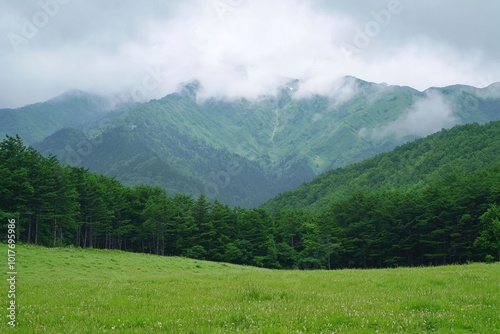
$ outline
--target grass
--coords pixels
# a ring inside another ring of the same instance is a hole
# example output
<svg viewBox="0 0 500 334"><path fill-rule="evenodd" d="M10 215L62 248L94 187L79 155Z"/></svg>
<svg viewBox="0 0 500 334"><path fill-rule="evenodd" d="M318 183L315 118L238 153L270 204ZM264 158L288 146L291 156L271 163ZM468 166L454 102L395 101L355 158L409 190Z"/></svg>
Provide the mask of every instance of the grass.
<svg viewBox="0 0 500 334"><path fill-rule="evenodd" d="M474 264L455 266L377 270L305 271L279 271L177 258L103 250L51 249L25 245L17 245L17 327L11 331L4 320L0 325L0 332L39 333L230 333L238 332L265 333L500 333L500 264ZM3 305L7 305L8 283L3 278L1 286ZM6 245L0 245L0 253L7 254ZM7 271L5 255L4 275Z"/></svg>

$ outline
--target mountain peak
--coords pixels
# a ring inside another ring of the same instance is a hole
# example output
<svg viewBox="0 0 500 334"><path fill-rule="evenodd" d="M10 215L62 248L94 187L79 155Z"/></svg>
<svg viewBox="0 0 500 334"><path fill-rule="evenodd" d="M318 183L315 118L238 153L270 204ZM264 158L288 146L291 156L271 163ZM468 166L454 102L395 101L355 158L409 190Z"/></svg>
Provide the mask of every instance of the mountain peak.
<svg viewBox="0 0 500 334"><path fill-rule="evenodd" d="M193 80L193 81L188 82L181 85L180 86L179 90L181 94L189 97L195 100L198 93L202 88L202 87L201 83L197 80Z"/></svg>
<svg viewBox="0 0 500 334"><path fill-rule="evenodd" d="M63 93L49 100L49 101L53 101L64 100L72 98L78 98L89 97L92 95L88 93L78 89L72 89L67 91L66 91Z"/></svg>
<svg viewBox="0 0 500 334"><path fill-rule="evenodd" d="M496 83L491 84L485 88L484 88L480 91L485 95L487 95L484 97L491 98L496 98L500 97L500 82L496 82Z"/></svg>

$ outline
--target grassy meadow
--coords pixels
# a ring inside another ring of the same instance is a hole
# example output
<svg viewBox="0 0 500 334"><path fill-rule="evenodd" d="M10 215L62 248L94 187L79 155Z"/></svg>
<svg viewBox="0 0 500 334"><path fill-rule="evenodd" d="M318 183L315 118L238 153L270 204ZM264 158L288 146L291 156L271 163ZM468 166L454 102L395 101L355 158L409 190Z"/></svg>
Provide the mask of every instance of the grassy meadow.
<svg viewBox="0 0 500 334"><path fill-rule="evenodd" d="M9 329L6 316L8 284L4 278L1 285L4 314L0 332L41 333L231 333L238 332L267 333L500 333L500 263L453 266L375 270L305 271L279 271L177 258L103 250L51 249L19 244L16 248L17 279L16 294L17 327ZM7 276L7 246L2 244L0 250L4 254L3 277Z"/></svg>

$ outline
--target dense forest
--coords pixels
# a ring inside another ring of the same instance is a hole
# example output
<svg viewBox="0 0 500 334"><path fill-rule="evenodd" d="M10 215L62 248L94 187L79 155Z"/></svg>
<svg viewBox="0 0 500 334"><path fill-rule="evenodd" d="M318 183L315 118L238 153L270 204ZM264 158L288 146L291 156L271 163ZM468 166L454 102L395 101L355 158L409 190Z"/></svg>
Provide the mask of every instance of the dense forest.
<svg viewBox="0 0 500 334"><path fill-rule="evenodd" d="M391 190L411 191L420 189L440 179L450 172L465 173L494 166L500 163L500 121L495 121L482 125L473 123L442 130L427 137L404 144L389 152L376 155L361 162L338 168L322 174L310 182L280 194L262 206L271 211L284 208L305 208L316 211L324 211L334 202L344 199L356 192L377 192Z"/></svg>
<svg viewBox="0 0 500 334"><path fill-rule="evenodd" d="M6 240L7 218L17 218L17 241L54 247L68 245L85 248L90 247L179 256L274 268L326 269L341 268L372 268L472 262L500 260L500 163L473 171L458 169L436 178L428 185L407 191L399 189L387 189L375 191L359 190L345 198L331 202L327 208L319 211L285 208L276 210L232 208L217 201L209 202L204 195L194 198L184 195L168 196L162 188L147 186L127 187L114 179L90 172L86 169L62 165L55 156L45 157L32 148L25 146L20 137L8 137L0 143L0 218L2 229L1 239Z"/></svg>

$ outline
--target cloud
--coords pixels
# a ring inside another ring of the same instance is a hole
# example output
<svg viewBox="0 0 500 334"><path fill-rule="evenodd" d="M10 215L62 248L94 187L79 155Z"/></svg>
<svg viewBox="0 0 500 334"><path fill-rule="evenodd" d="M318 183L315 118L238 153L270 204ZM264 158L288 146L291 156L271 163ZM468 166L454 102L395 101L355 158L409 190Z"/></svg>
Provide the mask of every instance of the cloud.
<svg viewBox="0 0 500 334"><path fill-rule="evenodd" d="M398 119L388 125L370 130L364 128L360 131L360 135L365 136L369 135L374 139L380 139L391 136L399 138L411 136L423 137L436 132L444 128L449 128L458 123L458 119L454 116L451 103L441 94L432 89L425 92L423 97L415 101L413 105L406 110Z"/></svg>
<svg viewBox="0 0 500 334"><path fill-rule="evenodd" d="M458 83L485 86L483 77L500 82L499 47L495 42L498 20L490 20L498 11L500 4L493 0L486 0L479 6L473 0L465 0L457 4L451 0L419 2L400 0L400 10L385 21L380 15L390 9L395 0L328 1L322 0L200 0L139 2L130 0L41 0L40 2L8 1L0 2L0 107L13 107L48 99L72 88L104 94L119 93L141 99L159 98L176 90L181 83L197 80L203 85L199 97L252 98L277 92L277 87L294 78L301 80L300 95L321 94L336 96L338 78L350 75L369 81L411 86L423 90L431 86L441 86ZM369 35L369 43L348 56L342 46L354 44L360 33ZM13 43L12 36L23 37L22 43ZM448 22L462 24L450 29ZM23 33L30 32L30 24L35 27L27 38ZM468 14L479 11L483 17Z"/></svg>

